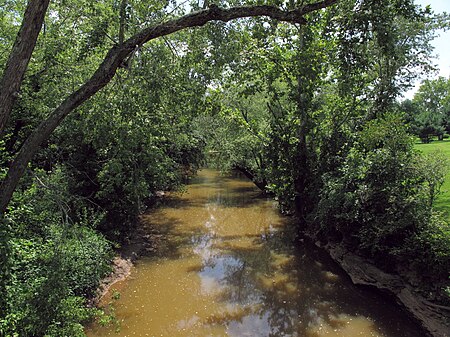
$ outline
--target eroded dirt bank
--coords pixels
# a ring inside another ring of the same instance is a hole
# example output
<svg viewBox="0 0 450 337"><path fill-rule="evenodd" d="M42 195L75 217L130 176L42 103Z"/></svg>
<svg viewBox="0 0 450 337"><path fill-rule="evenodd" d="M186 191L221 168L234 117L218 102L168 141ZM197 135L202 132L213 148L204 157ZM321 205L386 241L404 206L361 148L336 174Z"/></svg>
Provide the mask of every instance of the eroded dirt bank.
<svg viewBox="0 0 450 337"><path fill-rule="evenodd" d="M129 239L118 251L112 262L112 271L107 277L103 279L92 302L97 305L108 292L113 285L124 280L129 277L135 262L141 257L154 251L160 239L160 235L156 234L149 234L143 230L141 222L139 222L133 235Z"/></svg>
<svg viewBox="0 0 450 337"><path fill-rule="evenodd" d="M415 291L414 287L408 284L399 276L386 273L361 257L354 254L341 245L333 244L328 244L322 247L318 242L316 245L326 250L330 255L345 271L350 277L354 284L374 287L384 292L394 295L397 302L407 310L413 318L417 320L429 335L435 337L450 337L450 307L437 305L429 301Z"/></svg>

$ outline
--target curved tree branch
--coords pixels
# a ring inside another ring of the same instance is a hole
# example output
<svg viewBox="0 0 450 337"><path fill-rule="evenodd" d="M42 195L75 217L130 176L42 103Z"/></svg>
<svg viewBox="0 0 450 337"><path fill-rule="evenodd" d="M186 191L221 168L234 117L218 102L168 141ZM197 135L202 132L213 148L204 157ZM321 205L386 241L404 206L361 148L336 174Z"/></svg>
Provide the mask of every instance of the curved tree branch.
<svg viewBox="0 0 450 337"><path fill-rule="evenodd" d="M265 16L282 21L301 24L305 25L306 21L303 16L312 12L335 4L339 0L325 0L290 11L285 11L273 6L251 6L223 9L215 6L155 25L151 27L144 29L119 45L116 45L109 50L103 61L90 79L77 90L65 99L33 132L24 143L11 165L6 177L2 183L0 191L0 214L4 213L14 191L28 164L43 142L48 139L51 134L67 115L109 83L118 69L137 46L142 45L151 40L160 37L188 28L202 26L211 21L221 21L225 22L240 18L248 17Z"/></svg>

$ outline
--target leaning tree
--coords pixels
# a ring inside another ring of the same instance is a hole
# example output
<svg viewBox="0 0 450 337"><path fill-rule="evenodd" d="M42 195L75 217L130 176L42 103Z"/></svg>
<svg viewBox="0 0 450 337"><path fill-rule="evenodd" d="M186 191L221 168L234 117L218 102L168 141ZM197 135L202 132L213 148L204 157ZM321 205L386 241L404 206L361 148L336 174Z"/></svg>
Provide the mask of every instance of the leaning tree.
<svg viewBox="0 0 450 337"><path fill-rule="evenodd" d="M227 22L234 19L243 18L265 16L273 19L302 25L308 23L304 15L331 6L339 0L323 0L288 10L277 6L265 5L255 5L224 8L212 4L207 8L173 19L168 20L145 28L125 40L123 36L123 29L119 33L119 41L106 54L103 60L90 78L76 90L65 98L60 105L49 114L32 132L25 141L13 159L6 175L1 185L0 194L0 214L4 214L21 177L25 172L28 164L40 147L64 119L68 115L109 83L115 75L117 70L125 65L136 49L150 41L190 27L200 27L211 21L220 21ZM0 136L9 118L29 61L42 25L48 6L49 0L29 0L20 30L13 48L1 82L0 93L1 104L0 115Z"/></svg>

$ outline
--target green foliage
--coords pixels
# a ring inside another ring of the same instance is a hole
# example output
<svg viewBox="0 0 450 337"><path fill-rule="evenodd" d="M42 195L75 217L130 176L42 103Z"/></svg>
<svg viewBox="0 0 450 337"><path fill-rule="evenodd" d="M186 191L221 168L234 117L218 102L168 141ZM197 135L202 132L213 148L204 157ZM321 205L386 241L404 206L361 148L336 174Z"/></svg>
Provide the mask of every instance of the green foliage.
<svg viewBox="0 0 450 337"><path fill-rule="evenodd" d="M206 150L209 158L208 163L210 166L218 168L222 170L229 170L237 167L244 168L251 172L257 180L264 177L264 165L261 150L266 141L264 131L267 126L264 115L260 113L259 107L265 104L265 99L262 94L251 95L247 96L242 92L246 88L234 87L229 90L223 92L210 90L208 93L209 110L202 116L196 118L194 127L200 132L202 132L206 140L208 141Z"/></svg>
<svg viewBox="0 0 450 337"><path fill-rule="evenodd" d="M446 157L444 153L437 151L430 153L421 155L416 158L416 163L415 165L418 171L418 173L422 178L425 186L428 192L428 198L430 206L434 206L436 199L439 195L441 193L441 189L449 172L448 158Z"/></svg>
<svg viewBox="0 0 450 337"><path fill-rule="evenodd" d="M181 57L173 54L172 45L179 43L179 37L174 36L172 41L155 42L147 48L141 50L130 60L128 69L119 71L119 75L111 87L107 88L81 108L78 113L70 116L53 135L49 143L36 157L33 163L35 167L50 171L57 165L63 166L68 178L67 193L76 196L70 200L69 215L74 219L78 219L82 208L87 207L105 215L97 227L111 239L124 240L135 223L137 217L145 208L157 191L176 189L202 164L204 143L202 134L190 132L192 119L201 108L203 103L201 95L191 95L189 91L200 92L205 90L204 79L200 76L194 78L192 72L185 64L191 57L190 53ZM20 141L23 130L19 130L15 142ZM15 150L11 143L10 150ZM170 60L169 68L166 60Z"/></svg>
<svg viewBox="0 0 450 337"><path fill-rule="evenodd" d="M9 208L7 218L2 222L0 244L0 305L1 334L27 336L83 336L81 324L99 312L86 308L87 299L93 296L99 281L109 270L111 244L105 237L121 242L130 234L140 213L150 204L157 191L179 189L203 162L204 137L201 133L192 132L192 122L203 106L203 96L210 77L207 72L214 68L205 66L197 52L186 52L192 44L206 40L202 34L188 42L190 34L180 33L136 50L111 85L69 117L53 135L33 160ZM105 51L118 41L120 1L59 1L51 3L44 31L40 36L9 125L0 144L0 178L4 177L9 163L33 128L70 93L88 78L104 56ZM144 5L136 1L127 1L125 37L142 29L143 25L171 16L165 9L174 2L149 1ZM2 10L1 27L6 32L0 60L4 64L6 51L14 37L15 22L20 22L20 11L7 16ZM7 7L18 7L12 1Z"/></svg>
<svg viewBox="0 0 450 337"><path fill-rule="evenodd" d="M252 176L254 181L278 198L282 211L296 213L303 226L312 225L324 238L342 240L390 269L409 260L418 273L425 264L427 274L440 281L446 278L450 250L448 226L432 208L443 180L444 160L438 156L418 157L400 117L388 114L397 95L410 85L412 74L429 71L430 39L445 20L419 8L409 0L358 1L342 0L335 7L308 15L308 25L299 27L261 18L208 25L204 28L180 32L137 47L109 85L65 120L34 158L0 228L0 334L26 336L83 336L82 323L99 312L86 308L86 299L92 296L101 277L107 273L112 246L104 237L122 242L131 232L140 213L149 205L158 190L176 190L204 163L205 153L222 169L241 168ZM44 29L40 36L6 132L0 143L0 178L4 177L9 163L36 125L66 97L90 77L110 47L119 42L122 31L125 39L149 25L186 11L175 1L62 1L51 2ZM448 127L448 80L425 82L414 101L401 105L411 129L427 143L432 135L442 136ZM25 1L6 1L0 9L0 65L4 65L16 33ZM220 5L274 4L291 8L295 3L276 1L219 1ZM192 8L199 9L199 2L191 1Z"/></svg>
<svg viewBox="0 0 450 337"><path fill-rule="evenodd" d="M445 166L444 171L447 172L444 178L444 181L439 192L436 196L433 207L438 211L442 212L445 216L448 222L450 222L450 170L447 161L443 162L448 166ZM450 143L446 141L434 141L429 144L415 144L415 148L424 154L423 158L435 158L437 153L437 158L442 157L449 158L450 152ZM439 171L434 171L433 176L438 172ZM426 161L423 161L423 164L426 165ZM431 162L436 163L436 160Z"/></svg>
<svg viewBox="0 0 450 337"><path fill-rule="evenodd" d="M88 321L95 315L96 311L86 307L85 299L80 297L72 297L74 296L63 299L54 310L58 314L47 329L44 336L47 337L59 336L76 337L81 337L85 336L84 327L81 323Z"/></svg>
<svg viewBox="0 0 450 337"><path fill-rule="evenodd" d="M428 72L432 69L431 65L431 47L430 42L436 33L434 29L439 25L438 20L427 10L423 10L418 7L410 0L396 1L385 0L381 1L367 1L359 3L356 7L354 1L346 1L339 7L338 24L337 28L339 41L338 47L339 77L339 89L342 96L354 93L360 97L371 97L366 103L371 108L367 111L369 119L390 110L395 99L402 90L411 86L411 80L418 72Z"/></svg>
<svg viewBox="0 0 450 337"><path fill-rule="evenodd" d="M431 278L436 282L441 282L446 279L450 264L450 234L448 225L441 216L433 212L432 205L446 172L441 158L435 156L434 162L421 157L414 149L412 140L408 135L407 130L400 117L393 115L389 115L367 123L357 136L358 140L349 152L338 177L324 176L325 183L321 193L321 199L317 213L317 224L321 225L322 235L341 240L372 258L379 264L392 271L401 266L409 265L419 278Z"/></svg>
<svg viewBox="0 0 450 337"><path fill-rule="evenodd" d="M449 284L448 281L450 266L450 228L449 224L439 212L433 212L425 225L421 229L415 237L411 240L408 252L417 271L424 279L444 281L447 280L447 285ZM450 300L450 297L446 300Z"/></svg>
<svg viewBox="0 0 450 337"><path fill-rule="evenodd" d="M387 117L386 119L369 122L356 138L359 140L350 150L340 170L340 174L336 178L325 176L319 209L321 210L324 224L330 226L334 218L339 219L334 226L344 238L351 241L359 238L359 243L365 246L370 245L371 239L382 240L381 235L377 239L377 233L389 235L389 230L394 230L391 224L405 215L397 213L405 197L409 197L410 185L415 183L414 179L410 179L408 175L412 170L412 143L402 128L403 124L397 117ZM383 253L383 247L376 245L372 248ZM330 212L329 207L335 210ZM410 201L414 203L414 197ZM416 206L410 205L411 209ZM372 222L376 220L376 225ZM390 184L386 184L389 180ZM328 217L332 219L324 219ZM364 235L360 234L364 231Z"/></svg>
<svg viewBox="0 0 450 337"><path fill-rule="evenodd" d="M439 140L443 140L445 132L450 130L450 80L443 77L439 77L436 79L423 81L419 89L415 95L412 101L401 102L400 108L408 113L408 121L411 127L411 131L419 137L423 143L429 143L435 136Z"/></svg>
<svg viewBox="0 0 450 337"><path fill-rule="evenodd" d="M66 187L64 183L67 179L63 171L57 170L52 175L43 174L35 175L34 182L27 190L16 195L7 219L12 229L6 244L9 249L8 259L9 269L5 293L6 309L2 316L0 328L4 335L37 336L83 336L82 323L94 316L96 310L86 308L86 298L91 297L98 286L100 279L110 271L111 248L110 243L94 230L91 217L86 216L83 222L73 223L68 216L69 195L65 193Z"/></svg>

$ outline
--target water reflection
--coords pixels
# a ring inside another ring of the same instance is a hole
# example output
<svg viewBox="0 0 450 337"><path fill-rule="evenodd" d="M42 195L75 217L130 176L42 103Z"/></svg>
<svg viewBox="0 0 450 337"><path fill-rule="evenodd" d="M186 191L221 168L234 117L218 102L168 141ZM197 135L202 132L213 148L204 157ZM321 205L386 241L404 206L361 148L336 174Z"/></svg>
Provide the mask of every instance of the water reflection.
<svg viewBox="0 0 450 337"><path fill-rule="evenodd" d="M161 238L155 256L143 259L137 267L132 279L119 286L122 294L116 310L122 326L118 336L301 336L311 337L332 336L351 336L417 337L422 336L415 325L407 319L403 313L372 292L354 287L337 266L322 252L306 242L300 245L293 243L295 231L285 218L279 216L272 201L262 198L257 190L245 180L221 176L213 171L203 170L184 195L171 201L168 205L146 216L145 220L148 232ZM88 330L88 336L115 336L114 329L94 326Z"/></svg>

